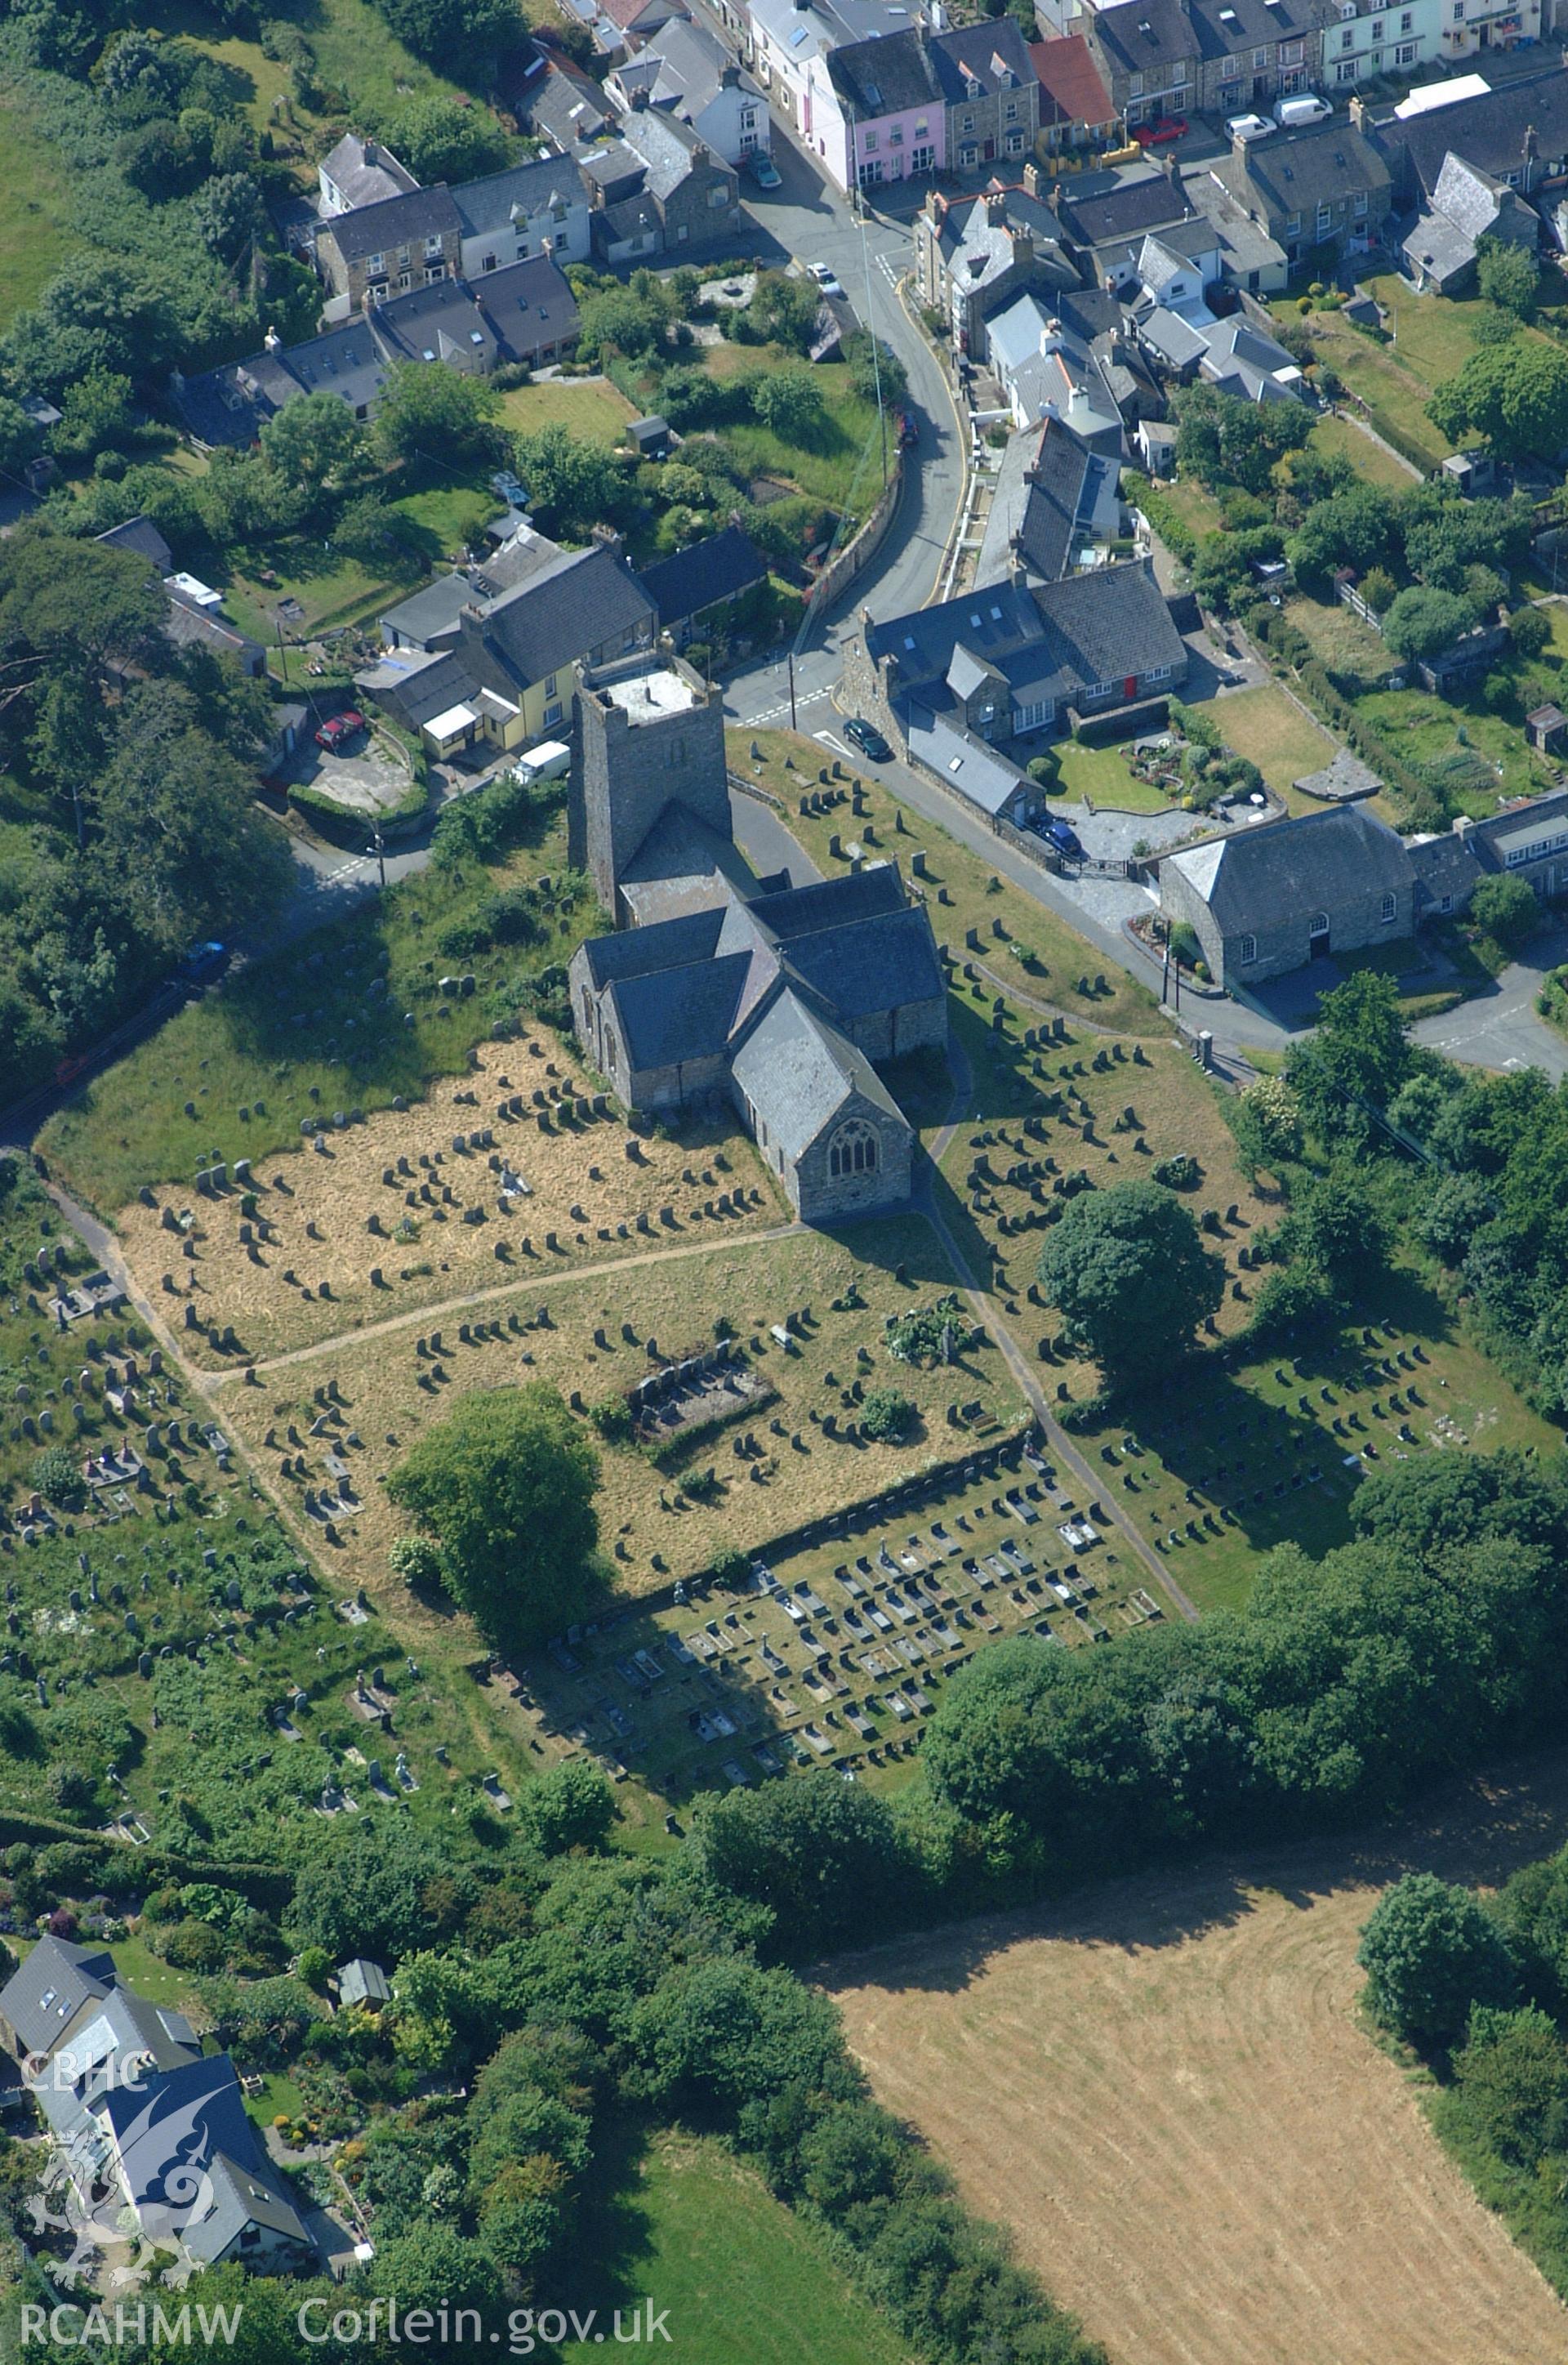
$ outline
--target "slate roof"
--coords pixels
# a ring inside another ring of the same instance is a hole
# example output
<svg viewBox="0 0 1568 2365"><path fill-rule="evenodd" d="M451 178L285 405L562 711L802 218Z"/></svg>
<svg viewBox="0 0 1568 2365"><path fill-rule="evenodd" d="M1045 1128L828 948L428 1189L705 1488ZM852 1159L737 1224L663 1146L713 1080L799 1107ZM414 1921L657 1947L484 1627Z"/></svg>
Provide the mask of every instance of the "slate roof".
<svg viewBox="0 0 1568 2365"><path fill-rule="evenodd" d="M905 729L911 754L977 806L993 817L1002 812L1025 784L1024 776L1004 757L930 708L914 701L905 712Z"/></svg>
<svg viewBox="0 0 1568 2365"><path fill-rule="evenodd" d="M356 688L390 709L412 729L478 694L479 686L466 664L454 651L442 650L430 655L400 651L389 653L354 676Z"/></svg>
<svg viewBox="0 0 1568 2365"><path fill-rule="evenodd" d="M609 992L631 1068L649 1070L723 1053L756 954L743 950L678 966L616 979Z"/></svg>
<svg viewBox="0 0 1568 2365"><path fill-rule="evenodd" d="M209 2260L219 2257L251 2218L269 2225L308 2248L308 2237L295 2210L264 2173L231 2059L223 2054L197 2057L140 2085L112 2088L95 2104L95 2114L112 2131L126 2190L138 2214L170 2213L175 2228L196 2256ZM206 2167L212 2187L212 2202L204 2216L186 2219L185 2176L193 2164Z"/></svg>
<svg viewBox="0 0 1568 2365"><path fill-rule="evenodd" d="M1271 216L1305 215L1320 203L1334 203L1354 191L1379 192L1389 188L1390 176L1386 163L1372 144L1348 121L1336 119L1283 137L1277 144L1263 142L1248 149L1244 158L1229 157L1215 164L1215 174L1240 202L1260 201Z"/></svg>
<svg viewBox="0 0 1568 2365"><path fill-rule="evenodd" d="M428 646L443 635L455 636L462 610L474 599L474 589L465 576L453 572L425 585L382 614L382 625L421 646Z"/></svg>
<svg viewBox="0 0 1568 2365"><path fill-rule="evenodd" d="M98 543L110 547L130 550L148 559L161 576L169 573L173 564L172 550L165 538L150 519L139 514L100 533L95 538Z"/></svg>
<svg viewBox="0 0 1568 2365"><path fill-rule="evenodd" d="M319 237L331 240L345 261L358 259L437 236L455 238L461 234L461 219L450 189L443 184L436 184L331 218L321 224Z"/></svg>
<svg viewBox="0 0 1568 2365"><path fill-rule="evenodd" d="M344 134L320 163L319 171L342 196L346 211L359 209L419 187L416 178L383 143L366 140L351 131Z"/></svg>
<svg viewBox="0 0 1568 2365"><path fill-rule="evenodd" d="M249 2225L254 2223L308 2248L310 2240L293 2205L255 2169L220 2152L207 2164L212 2200L206 2214L184 2226L181 2236L192 2255L209 2264L221 2258Z"/></svg>
<svg viewBox="0 0 1568 2365"><path fill-rule="evenodd" d="M665 803L620 877L620 887L640 934L649 925L690 912L722 907L726 884L744 896L756 884L749 867L733 841L722 836L677 798Z"/></svg>
<svg viewBox="0 0 1568 2365"><path fill-rule="evenodd" d="M49 2056L84 2004L106 1998L116 1975L112 1957L101 1948L85 1947L51 1936L41 1938L0 1991L0 2016L9 2025L22 2049L31 2054Z"/></svg>
<svg viewBox="0 0 1568 2365"><path fill-rule="evenodd" d="M956 105L967 99L969 81L979 84L980 96L1011 88L1033 89L1037 80L1023 32L1012 17L1002 16L926 36L926 44L934 73L947 102Z"/></svg>
<svg viewBox="0 0 1568 2365"><path fill-rule="evenodd" d="M1534 129L1542 166L1568 158L1568 76L1559 63L1547 72L1509 81L1482 95L1460 101L1425 116L1379 121L1372 129L1373 144L1396 173L1430 194L1435 190L1445 156L1451 149L1479 168L1500 178L1523 167L1527 132Z"/></svg>
<svg viewBox="0 0 1568 2365"><path fill-rule="evenodd" d="M673 17L631 61L618 68L616 79L625 87L645 77L654 105L670 106L689 119L705 110L720 94L726 71L735 70L735 87L761 99L761 89L750 74L736 68L728 50L708 28L682 17Z"/></svg>
<svg viewBox="0 0 1568 2365"><path fill-rule="evenodd" d="M454 188L451 193L464 237L482 236L507 228L515 218L532 219L555 204L582 205L586 196L579 169L570 157L544 156Z"/></svg>
<svg viewBox="0 0 1568 2365"><path fill-rule="evenodd" d="M579 329L579 310L569 283L551 257L532 256L468 283L490 325L503 359L526 360L543 346L575 343Z"/></svg>
<svg viewBox="0 0 1568 2365"><path fill-rule="evenodd" d="M623 119L622 140L646 164L646 190L663 204L697 167L718 162L700 137L687 125L655 110L641 110Z"/></svg>
<svg viewBox="0 0 1568 2365"><path fill-rule="evenodd" d="M597 83L564 59L550 56L544 79L530 95L530 118L534 131L551 139L559 150L569 152L578 141L591 138L614 119L614 109Z"/></svg>
<svg viewBox="0 0 1568 2365"><path fill-rule="evenodd" d="M1034 598L1064 670L1075 676L1075 688L1182 665L1186 654L1164 597L1146 563L1133 562L1067 577L1036 589Z"/></svg>
<svg viewBox="0 0 1568 2365"><path fill-rule="evenodd" d="M1140 241L1144 234L1192 218L1195 210L1182 186L1156 167L1143 173L1102 179L1094 188L1063 193L1058 215L1062 230L1078 244L1089 249ZM1137 9L1140 0L1123 0L1128 14Z"/></svg>
<svg viewBox="0 0 1568 2365"><path fill-rule="evenodd" d="M937 107L943 104L943 88L935 61L935 42L929 46L921 29L912 28L833 50L826 59L827 71L838 98L863 122L924 106Z"/></svg>
<svg viewBox="0 0 1568 2365"><path fill-rule="evenodd" d="M1108 463L1087 448L1068 425L1049 420L1043 430L1031 470L1015 541L1020 557L1048 581L1068 574L1075 561L1081 520L1088 523L1103 484Z"/></svg>
<svg viewBox="0 0 1568 2365"><path fill-rule="evenodd" d="M1125 5L1097 8L1092 18L1095 34L1103 49L1128 73L1147 72L1185 58L1216 61L1311 31L1318 21L1311 0L1125 0Z"/></svg>
<svg viewBox="0 0 1568 2365"><path fill-rule="evenodd" d="M478 668L490 657L511 683L526 687L583 657L590 650L655 619L654 604L636 577L606 547L563 554L484 609L483 615L465 621L463 648Z"/></svg>
<svg viewBox="0 0 1568 2365"><path fill-rule="evenodd" d="M1434 194L1434 204L1473 243L1486 234L1494 226L1509 193L1503 183L1488 173L1451 151L1445 155Z"/></svg>
<svg viewBox="0 0 1568 2365"><path fill-rule="evenodd" d="M442 362L487 375L498 360L496 334L468 284L454 276L409 290L375 308L375 332L393 361Z"/></svg>
<svg viewBox="0 0 1568 2365"><path fill-rule="evenodd" d="M1112 122L1115 109L1082 33L1030 42L1027 52L1042 87L1041 118L1042 125L1082 124L1092 129Z"/></svg>
<svg viewBox="0 0 1568 2365"><path fill-rule="evenodd" d="M338 1977L339 1997L343 2003L353 2003L370 2000L384 2001L390 1998L391 1989L386 1972L379 1964L368 1958L354 1958L342 1965Z"/></svg>
<svg viewBox="0 0 1568 2365"><path fill-rule="evenodd" d="M659 625L665 629L696 615L717 602L735 596L767 577L767 564L742 528L733 524L713 536L642 571L641 583L657 609Z"/></svg>
<svg viewBox="0 0 1568 2365"><path fill-rule="evenodd" d="M1276 925L1283 919L1362 899L1370 892L1408 890L1412 877L1406 847L1394 831L1362 806L1354 804L1256 828L1166 857L1206 903L1224 937Z"/></svg>
<svg viewBox="0 0 1568 2365"><path fill-rule="evenodd" d="M258 670L258 661L265 656L263 644L215 612L193 606L171 590L165 628L168 637L178 645L203 646L238 660L249 670Z"/></svg>
<svg viewBox="0 0 1568 2365"><path fill-rule="evenodd" d="M1434 210L1421 214L1402 243L1402 252L1410 263L1439 286L1466 271L1476 258L1475 241L1445 213Z"/></svg>
<svg viewBox="0 0 1568 2365"><path fill-rule="evenodd" d="M922 906L906 904L902 908L799 936L787 946L784 956L786 970L812 988L833 1011L852 1021L890 1008L944 997L946 986L926 914Z"/></svg>
<svg viewBox="0 0 1568 2365"><path fill-rule="evenodd" d="M875 918L905 906L907 899L896 863L878 863L862 869L755 899L748 907L751 918L776 941L788 946L801 936L821 929L834 929L857 920Z"/></svg>
<svg viewBox="0 0 1568 2365"><path fill-rule="evenodd" d="M734 1078L788 1160L798 1160L853 1097L858 1096L902 1124L902 1115L868 1061L844 1035L812 1009L801 995L787 989L773 1000L734 1057Z"/></svg>

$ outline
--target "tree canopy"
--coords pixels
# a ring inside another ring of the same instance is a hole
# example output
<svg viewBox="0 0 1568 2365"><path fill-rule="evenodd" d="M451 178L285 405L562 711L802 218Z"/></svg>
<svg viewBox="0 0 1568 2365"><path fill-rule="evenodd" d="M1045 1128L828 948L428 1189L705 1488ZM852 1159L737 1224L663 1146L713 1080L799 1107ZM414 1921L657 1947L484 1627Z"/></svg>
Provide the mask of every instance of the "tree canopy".
<svg viewBox="0 0 1568 2365"><path fill-rule="evenodd" d="M556 1391L542 1381L520 1387L470 1395L410 1450L388 1478L388 1495L433 1534L441 1545L447 1582L485 1633L503 1648L519 1648L554 1633L577 1618L599 1583L593 1563L599 1526L592 1501L599 1484L597 1455Z"/></svg>
<svg viewBox="0 0 1568 2365"><path fill-rule="evenodd" d="M1412 1873L1385 1892L1364 1928L1357 1959L1368 1975L1368 1998L1374 2012L1395 2034L1427 2047L1449 2046L1463 2033L1473 2001L1499 2005L1513 2001L1518 1990L1517 1972L1502 1932L1469 1889L1446 1884L1430 1873Z"/></svg>
<svg viewBox="0 0 1568 2365"><path fill-rule="evenodd" d="M1039 1258L1038 1277L1046 1295L1066 1317L1071 1330L1114 1384L1135 1384L1154 1379L1189 1350L1200 1323L1216 1312L1223 1297L1224 1265L1204 1248L1194 1217L1169 1191L1141 1180L1078 1196L1050 1231Z"/></svg>
<svg viewBox="0 0 1568 2365"><path fill-rule="evenodd" d="M1481 435L1505 457L1551 459L1568 443L1568 356L1538 336L1519 337L1473 351L1456 374L1435 391L1427 404L1428 413L1450 442L1460 443L1469 432Z"/></svg>

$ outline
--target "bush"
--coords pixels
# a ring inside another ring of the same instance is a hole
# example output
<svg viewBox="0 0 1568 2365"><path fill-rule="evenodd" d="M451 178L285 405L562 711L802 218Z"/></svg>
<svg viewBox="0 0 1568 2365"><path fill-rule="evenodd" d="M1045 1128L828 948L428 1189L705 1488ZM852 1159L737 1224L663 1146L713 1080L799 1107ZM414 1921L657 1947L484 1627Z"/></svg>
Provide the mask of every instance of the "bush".
<svg viewBox="0 0 1568 2365"><path fill-rule="evenodd" d="M1395 2034L1427 2050L1446 2049L1463 2034L1473 2003L1505 2006L1516 2000L1517 1970L1504 1933L1468 1889L1445 1884L1432 1874L1408 1874L1383 1896L1365 1927L1356 1959L1368 1975L1367 1998L1374 2015Z"/></svg>
<svg viewBox="0 0 1568 2365"><path fill-rule="evenodd" d="M76 1462L69 1450L62 1445L53 1445L39 1453L31 1465L31 1481L35 1489L48 1500L62 1507L75 1507L82 1499L85 1489Z"/></svg>
<svg viewBox="0 0 1568 2365"><path fill-rule="evenodd" d="M1541 913L1533 891L1522 878L1506 873L1484 877L1473 893L1470 909L1473 919L1505 952L1516 952L1540 924Z"/></svg>
<svg viewBox="0 0 1568 2365"><path fill-rule="evenodd" d="M1528 605L1514 611L1508 618L1508 629L1514 647L1520 656L1532 660L1541 655L1551 638L1550 621L1544 610L1539 606Z"/></svg>
<svg viewBox="0 0 1568 2365"><path fill-rule="evenodd" d="M912 1399L893 1389L879 1388L868 1392L861 1408L860 1425L864 1434L878 1442L897 1443L903 1440L914 1418L915 1407Z"/></svg>

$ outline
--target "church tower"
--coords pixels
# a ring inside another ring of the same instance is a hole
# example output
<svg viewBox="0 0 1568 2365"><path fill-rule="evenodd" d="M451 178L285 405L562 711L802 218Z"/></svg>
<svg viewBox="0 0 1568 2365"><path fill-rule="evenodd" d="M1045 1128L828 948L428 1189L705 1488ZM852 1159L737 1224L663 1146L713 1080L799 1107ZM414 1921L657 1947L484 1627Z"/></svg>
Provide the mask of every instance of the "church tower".
<svg viewBox="0 0 1568 2365"><path fill-rule="evenodd" d="M678 658L643 656L619 666L583 669L577 697L577 731L568 803L568 853L572 866L588 870L603 905L618 927L626 924L620 882L666 805L680 805L728 844L732 835L721 698Z"/></svg>

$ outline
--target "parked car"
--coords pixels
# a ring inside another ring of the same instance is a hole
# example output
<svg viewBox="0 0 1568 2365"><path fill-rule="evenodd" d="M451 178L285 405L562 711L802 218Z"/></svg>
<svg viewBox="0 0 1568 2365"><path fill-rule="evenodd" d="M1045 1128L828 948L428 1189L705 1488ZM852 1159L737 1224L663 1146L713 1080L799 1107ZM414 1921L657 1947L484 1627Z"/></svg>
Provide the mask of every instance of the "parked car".
<svg viewBox="0 0 1568 2365"><path fill-rule="evenodd" d="M902 411L898 415L898 426L897 438L900 450L911 450L917 446L920 440L919 420L911 412Z"/></svg>
<svg viewBox="0 0 1568 2365"><path fill-rule="evenodd" d="M1292 97L1282 97L1276 101L1273 110L1274 120L1282 129L1298 129L1326 120L1332 115L1332 106L1322 98L1310 93Z"/></svg>
<svg viewBox="0 0 1568 2365"><path fill-rule="evenodd" d="M1052 816L1041 823L1041 833L1053 850L1066 857L1082 859L1083 848L1074 831L1064 820Z"/></svg>
<svg viewBox="0 0 1568 2365"><path fill-rule="evenodd" d="M54 1081L59 1087L68 1085L84 1071L89 1064L89 1054L71 1054L59 1061L54 1071Z"/></svg>
<svg viewBox="0 0 1568 2365"><path fill-rule="evenodd" d="M767 151L754 151L748 161L748 167L753 177L763 189L771 190L782 185L781 176Z"/></svg>
<svg viewBox="0 0 1568 2365"><path fill-rule="evenodd" d="M314 735L317 744L329 752L337 753L350 740L366 729L364 715L354 710L347 710L330 717L317 730Z"/></svg>
<svg viewBox="0 0 1568 2365"><path fill-rule="evenodd" d="M810 266L810 275L817 283L824 296L838 298L844 298L845 290L832 268L824 263L817 263Z"/></svg>
<svg viewBox="0 0 1568 2365"><path fill-rule="evenodd" d="M1255 114L1244 114L1226 120L1226 128L1228 135L1233 140L1239 140L1245 144L1254 142L1270 137L1276 127L1270 119Z"/></svg>
<svg viewBox="0 0 1568 2365"><path fill-rule="evenodd" d="M1140 147L1145 149L1176 140L1185 134L1189 127L1185 118L1166 118L1132 128L1129 137Z"/></svg>
<svg viewBox="0 0 1568 2365"><path fill-rule="evenodd" d="M193 946L182 956L177 965L177 974L185 983L204 985L219 976L228 963L228 949L220 943L209 941Z"/></svg>
<svg viewBox="0 0 1568 2365"><path fill-rule="evenodd" d="M879 763L890 760L893 751L883 734L872 724L862 717L853 717L845 723L846 737L869 760Z"/></svg>

